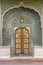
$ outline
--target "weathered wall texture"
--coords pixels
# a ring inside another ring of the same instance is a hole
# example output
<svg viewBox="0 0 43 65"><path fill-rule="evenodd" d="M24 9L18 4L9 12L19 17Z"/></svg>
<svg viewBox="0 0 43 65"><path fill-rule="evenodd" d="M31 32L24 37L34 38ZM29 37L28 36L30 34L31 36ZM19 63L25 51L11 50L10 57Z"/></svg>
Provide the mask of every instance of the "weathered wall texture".
<svg viewBox="0 0 43 65"><path fill-rule="evenodd" d="M11 43L11 46L14 42L12 42L13 41L13 38L11 38L11 36L13 37L13 29L14 29L14 27L19 27L19 24L20 26L26 26L26 27L30 27L32 29L30 30L30 34L31 36L30 36L31 38L30 38L31 41L30 42L31 42L31 45L30 46L32 46L32 47L29 47L33 49L33 48L32 48L33 46L32 45L42 45L43 44L43 1L42 0L38 0L38 1L34 0L33 1L32 0L29 0L29 1L23 1L21 2L21 1L14 1L14 0L2 0L0 1L0 45L9 45ZM19 5L22 5L28 7L28 8L31 8L29 9L30 11L28 11L28 9L26 11L25 8L23 9L23 7L20 7L17 9L12 7L19 6ZM20 15L22 15L24 17L24 20L25 22L22 24L19 22L19 17L20 17ZM3 43L2 43L2 37L3 37ZM12 23L12 27L10 28L11 25ZM4 32L2 31L3 28ZM11 9L8 11L8 9ZM41 28L42 28L42 31L41 31ZM3 36L2 36L2 33L3 33ZM31 54L33 54L32 52ZM42 43L41 40L42 40ZM31 50L31 51L34 52ZM35 10L33 11L33 10ZM5 12L7 12L5 13ZM23 13L21 14L21 13ZM28 14L30 14L28 15ZM14 21L16 21L14 22ZM36 26L34 27L34 26ZM41 38L42 37L42 39ZM12 52L12 53L14 53ZM11 8L12 8L12 9ZM31 10L32 9L32 10ZM33 14L32 14L33 13ZM4 23L3 23L4 22ZM13 23L12 22L13 22ZM17 23L18 22L18 23ZM10 25L9 24L10 24ZM42 33L42 34L41 33ZM12 34L12 35L11 35ZM10 38L11 38L11 39ZM10 41L9 41L10 40Z"/></svg>

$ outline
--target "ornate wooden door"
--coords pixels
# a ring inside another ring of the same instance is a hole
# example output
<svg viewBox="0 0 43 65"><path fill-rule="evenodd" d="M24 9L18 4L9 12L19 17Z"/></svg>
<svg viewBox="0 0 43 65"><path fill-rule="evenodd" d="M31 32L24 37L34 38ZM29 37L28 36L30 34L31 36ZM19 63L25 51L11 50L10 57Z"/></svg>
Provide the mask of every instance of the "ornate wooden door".
<svg viewBox="0 0 43 65"><path fill-rule="evenodd" d="M24 27L19 27L21 28L17 28L15 31L15 54L29 54L29 30L28 29Z"/></svg>

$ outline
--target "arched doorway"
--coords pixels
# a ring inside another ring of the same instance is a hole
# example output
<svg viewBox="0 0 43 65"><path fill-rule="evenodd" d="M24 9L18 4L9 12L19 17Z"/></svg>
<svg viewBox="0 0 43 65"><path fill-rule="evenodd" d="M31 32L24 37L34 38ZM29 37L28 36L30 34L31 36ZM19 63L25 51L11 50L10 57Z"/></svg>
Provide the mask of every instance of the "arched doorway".
<svg viewBox="0 0 43 65"><path fill-rule="evenodd" d="M42 34L41 23L39 13L37 12L33 9L31 9L27 7L26 8L23 6L18 6L20 7L16 7L11 9L7 12L5 14L3 17L3 25L2 38L2 45L5 46L11 45L11 56L14 56L15 52L15 47L14 49L15 45L15 41L14 36L15 35L14 28L18 27L29 27L25 29L31 28L30 29L30 35L29 39L30 43L29 42L30 46L29 44L30 49L29 47L30 51L30 54L28 54L32 56L34 53L34 46L41 46L42 44ZM20 21L21 17L23 18L23 22ZM18 29L20 28L16 28ZM22 30L22 29L21 28L21 30ZM23 55L23 52L22 53ZM20 54L20 53L19 52L19 54Z"/></svg>
<svg viewBox="0 0 43 65"><path fill-rule="evenodd" d="M23 27L20 27L16 29L15 32L15 54L29 54L29 30L27 28Z"/></svg>

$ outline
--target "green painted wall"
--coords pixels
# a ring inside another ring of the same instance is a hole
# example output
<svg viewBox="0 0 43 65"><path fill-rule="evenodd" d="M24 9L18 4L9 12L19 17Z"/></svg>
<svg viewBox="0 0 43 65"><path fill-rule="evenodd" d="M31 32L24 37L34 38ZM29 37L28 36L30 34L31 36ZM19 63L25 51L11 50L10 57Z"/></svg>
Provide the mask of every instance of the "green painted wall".
<svg viewBox="0 0 43 65"><path fill-rule="evenodd" d="M18 1L14 0L1 0L2 13L3 15L3 12L7 10L7 9L16 5L17 6L21 3L19 2L23 0L16 0ZM43 0L37 0L39 1L32 0L34 1L30 0L26 1L28 0L24 1L26 0L22 1L24 2L24 5L28 6L26 5L36 8L41 14L42 11L41 10L43 7Z"/></svg>
<svg viewBox="0 0 43 65"><path fill-rule="evenodd" d="M3 19L3 38L2 36L3 40L2 42L4 43L1 45L10 45L11 43L12 52L10 53L15 53L13 52L14 50L14 46L15 42L13 38L14 38L14 28L17 27L29 27L30 29L30 53L32 56L33 52L33 46L36 45L40 45L38 46L42 45L41 32L41 23L39 14L35 11L33 9L25 8L21 6L22 7L12 9L8 11L5 15ZM20 17L23 17L24 21L23 23L20 23Z"/></svg>
<svg viewBox="0 0 43 65"><path fill-rule="evenodd" d="M14 44L13 35L14 33L13 32L15 27L21 27L19 26L29 27L30 29L30 55L33 55L33 46L36 45L40 45L38 46L42 45L42 34L41 27L41 23L39 15L36 11L29 9L30 10L26 9L28 10L24 9L26 8L20 7L18 9L14 8L16 9L13 9L6 13L3 19L3 32L2 36L3 40L2 43L3 41L2 45L11 45L11 51L12 49L11 54L12 56L14 53L14 46L13 48ZM1 0L1 10L2 12L1 13L3 17L4 12L8 9L14 6L18 6L20 3L20 1L16 1L12 0L8 1L10 0ZM23 1L24 5L27 6L32 7L39 11L40 14L42 14L43 1L39 0L41 1L33 1L35 0L31 1L30 0L28 1ZM22 17L23 16L24 20L23 24L22 22L21 24L19 19L21 15Z"/></svg>

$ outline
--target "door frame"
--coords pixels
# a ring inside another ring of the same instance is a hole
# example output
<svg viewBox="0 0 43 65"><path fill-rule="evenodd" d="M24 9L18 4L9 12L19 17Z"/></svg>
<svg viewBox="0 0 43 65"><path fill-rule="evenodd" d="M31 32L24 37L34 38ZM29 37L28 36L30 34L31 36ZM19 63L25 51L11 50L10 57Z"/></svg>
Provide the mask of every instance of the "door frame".
<svg viewBox="0 0 43 65"><path fill-rule="evenodd" d="M16 27L14 28L14 41L15 41L15 30L20 28L25 28L29 30L29 37L30 37L30 28L29 27ZM18 55L14 53L14 55ZM15 50L15 48L14 49ZM15 46L15 45L14 45ZM18 54L19 55L19 54Z"/></svg>

